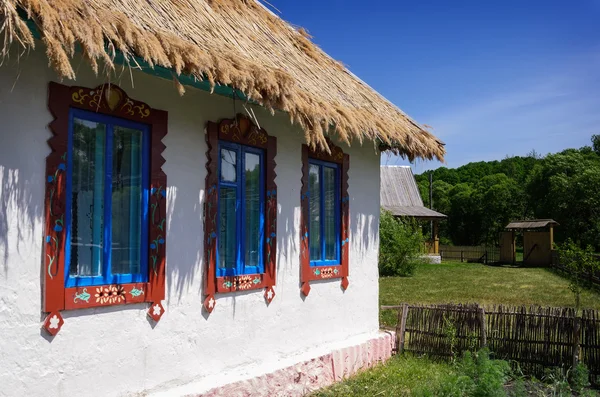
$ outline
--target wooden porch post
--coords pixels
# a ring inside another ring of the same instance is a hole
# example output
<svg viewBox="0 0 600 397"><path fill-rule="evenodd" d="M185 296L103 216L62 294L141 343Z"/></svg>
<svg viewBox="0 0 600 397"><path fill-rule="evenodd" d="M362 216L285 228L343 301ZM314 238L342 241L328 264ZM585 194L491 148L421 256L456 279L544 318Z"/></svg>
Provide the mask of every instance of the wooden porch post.
<svg viewBox="0 0 600 397"><path fill-rule="evenodd" d="M440 221L437 220L433 221L433 239L434 237L433 246L433 250L435 255L439 255L439 222Z"/></svg>

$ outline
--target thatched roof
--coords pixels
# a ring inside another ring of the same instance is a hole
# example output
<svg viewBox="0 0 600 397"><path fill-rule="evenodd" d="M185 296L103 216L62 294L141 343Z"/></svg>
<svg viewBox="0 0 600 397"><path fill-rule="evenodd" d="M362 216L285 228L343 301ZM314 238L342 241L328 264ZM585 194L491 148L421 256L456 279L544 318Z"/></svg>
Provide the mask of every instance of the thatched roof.
<svg viewBox="0 0 600 397"><path fill-rule="evenodd" d="M534 220L526 220L514 221L510 223L506 226L506 229L511 230L518 230L537 229L541 229L546 228L550 226L556 226L560 224L552 219L536 219Z"/></svg>
<svg viewBox="0 0 600 397"><path fill-rule="evenodd" d="M312 145L324 145L325 135L334 129L341 139L349 143L353 139L374 141L409 158L442 159L446 150L441 142L388 101L313 44L303 30L297 30L253 0L0 0L0 25L5 32L4 53L15 42L25 48L32 48L35 42L24 18L32 19L46 46L50 63L63 78L74 79L76 75L70 61L78 47L97 73L112 73L116 52L120 51L131 66L135 67L135 56L151 65L172 69L176 75L188 75L200 80L207 79L213 84L225 84L241 91L254 101L268 108L288 112L292 121L301 125L305 131L307 142ZM184 87L177 82L181 93Z"/></svg>
<svg viewBox="0 0 600 397"><path fill-rule="evenodd" d="M443 219L448 216L425 207L422 200L418 187L411 168L408 166L380 166L380 204L382 208L389 211L396 216L402 216L423 219Z"/></svg>

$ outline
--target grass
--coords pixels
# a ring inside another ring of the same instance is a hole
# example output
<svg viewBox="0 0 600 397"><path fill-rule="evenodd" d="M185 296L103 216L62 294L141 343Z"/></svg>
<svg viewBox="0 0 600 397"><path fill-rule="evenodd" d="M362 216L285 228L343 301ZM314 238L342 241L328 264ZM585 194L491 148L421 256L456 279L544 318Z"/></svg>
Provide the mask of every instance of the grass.
<svg viewBox="0 0 600 397"><path fill-rule="evenodd" d="M599 392L586 388L587 382L580 380L578 384L573 377L569 383L565 373L557 372L542 381L531 378L526 378L511 371L507 361L491 360L487 353L480 352L476 354L472 353L460 359L454 363L437 361L408 354L394 356L386 363L364 371L341 382L312 393L309 397L400 397L409 396L420 397L443 396L517 397L536 396L568 397L573 396L600 397Z"/></svg>
<svg viewBox="0 0 600 397"><path fill-rule="evenodd" d="M416 304L451 303L477 303L485 305L497 304L518 305L532 305L566 307L574 307L574 297L569 289L567 280L550 270L542 268L524 268L489 266L478 264L446 262L439 265L423 265L417 268L414 277L388 277L380 279L380 305L396 305L403 302ZM587 308L600 309L600 294L590 291L585 291L582 296L582 307ZM394 326L397 320L395 312L387 310L380 313L380 324Z"/></svg>
<svg viewBox="0 0 600 397"><path fill-rule="evenodd" d="M385 365L379 365L372 369L360 373L342 382L318 391L310 396L315 397L352 397L408 396L412 395L411 391L428 388L439 388L455 372L449 363L435 362L426 358L419 358L409 355L393 356Z"/></svg>

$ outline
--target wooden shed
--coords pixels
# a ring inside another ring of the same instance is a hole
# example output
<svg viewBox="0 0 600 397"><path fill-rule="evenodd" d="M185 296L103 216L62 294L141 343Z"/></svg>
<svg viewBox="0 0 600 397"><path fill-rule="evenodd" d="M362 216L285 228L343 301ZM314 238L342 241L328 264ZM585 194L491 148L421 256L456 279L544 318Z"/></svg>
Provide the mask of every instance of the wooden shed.
<svg viewBox="0 0 600 397"><path fill-rule="evenodd" d="M429 254L439 255L439 221L447 218L446 215L425 207L415 180L414 175L410 166L382 166L380 169L380 204L382 208L391 212L394 216L401 217L411 218L423 221L431 221L433 225L433 237L429 244Z"/></svg>
<svg viewBox="0 0 600 397"><path fill-rule="evenodd" d="M547 266L551 264L552 260L552 251L554 244L554 227L560 225L552 219L537 219L531 220L513 221L506 226L506 231L502 232L500 236L500 248L501 253L500 258L501 262L512 263L516 263L516 232L523 232L523 264L535 266Z"/></svg>

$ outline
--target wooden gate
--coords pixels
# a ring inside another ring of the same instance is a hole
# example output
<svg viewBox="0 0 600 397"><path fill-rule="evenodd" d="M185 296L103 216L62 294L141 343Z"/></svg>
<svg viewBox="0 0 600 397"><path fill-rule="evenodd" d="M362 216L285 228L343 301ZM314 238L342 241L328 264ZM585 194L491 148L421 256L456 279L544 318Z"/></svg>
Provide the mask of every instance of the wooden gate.
<svg viewBox="0 0 600 397"><path fill-rule="evenodd" d="M514 264L516 261L516 255L515 232L513 231L505 231L500 233L500 239L499 237L500 247L500 262Z"/></svg>
<svg viewBox="0 0 600 397"><path fill-rule="evenodd" d="M551 243L551 236L549 231L525 231L523 234L523 262L525 265L536 266L548 266L552 264Z"/></svg>

